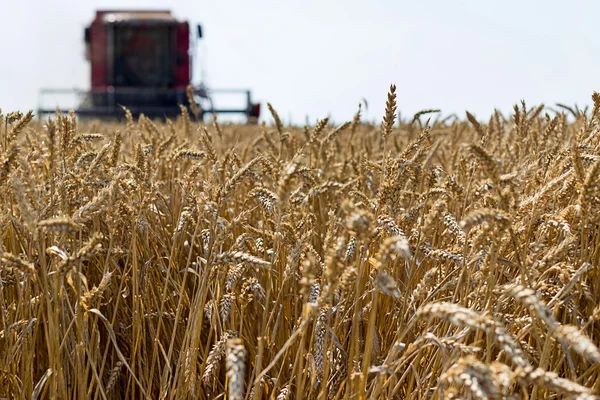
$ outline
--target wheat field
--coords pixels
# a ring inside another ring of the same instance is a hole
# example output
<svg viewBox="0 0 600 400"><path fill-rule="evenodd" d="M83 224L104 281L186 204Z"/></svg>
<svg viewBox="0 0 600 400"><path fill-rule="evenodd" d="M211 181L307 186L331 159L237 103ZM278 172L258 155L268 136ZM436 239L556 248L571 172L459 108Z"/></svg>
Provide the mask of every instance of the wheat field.
<svg viewBox="0 0 600 400"><path fill-rule="evenodd" d="M285 127L269 103L273 125L239 125L198 121L196 109L183 107L181 116L174 121L127 117L123 122L78 121L72 113L38 121L31 112L0 114L0 398L97 399L595 399L600 393L600 94L594 93L589 109L515 106L511 116L496 112L488 119L443 117L429 109L398 122L395 87L391 86L380 124L361 122L360 107L354 119L338 126L325 118L312 127Z"/></svg>

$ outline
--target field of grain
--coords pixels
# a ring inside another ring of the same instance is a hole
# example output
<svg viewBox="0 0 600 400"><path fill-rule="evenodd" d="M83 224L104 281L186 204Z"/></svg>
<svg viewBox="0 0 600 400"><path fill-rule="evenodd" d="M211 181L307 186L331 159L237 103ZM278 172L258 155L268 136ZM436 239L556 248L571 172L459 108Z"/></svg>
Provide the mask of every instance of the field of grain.
<svg viewBox="0 0 600 400"><path fill-rule="evenodd" d="M424 399L592 399L600 393L600 97L592 95L593 106L583 109L515 106L513 115L494 114L488 119L442 117L428 109L404 121L396 121L396 94L392 85L380 125L361 123L360 108L354 120L337 126L324 119L312 127L285 127L269 104L273 125L237 125L197 122L192 108L175 121L152 121L143 117L117 122L85 122L60 113L46 121L33 120L31 114L10 113L0 116L0 397L42 399Z"/></svg>

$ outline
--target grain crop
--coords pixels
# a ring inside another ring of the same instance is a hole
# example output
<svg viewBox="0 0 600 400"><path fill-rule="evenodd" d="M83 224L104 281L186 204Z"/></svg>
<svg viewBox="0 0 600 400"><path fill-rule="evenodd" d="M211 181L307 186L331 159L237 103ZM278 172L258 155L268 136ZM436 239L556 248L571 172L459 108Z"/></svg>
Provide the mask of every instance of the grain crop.
<svg viewBox="0 0 600 400"><path fill-rule="evenodd" d="M361 105L351 122L320 118L314 126L289 126L278 116L276 104L268 104L271 124L243 125L198 117L202 110L182 104L180 118L155 120L126 111L124 122L80 120L71 112L40 120L32 112L0 114L0 398L65 399L455 399L600 399L600 94L593 93L591 108L516 105L510 116L497 111L484 121L468 111L463 118L430 109L399 119L396 86L391 86L377 122L363 121Z"/></svg>

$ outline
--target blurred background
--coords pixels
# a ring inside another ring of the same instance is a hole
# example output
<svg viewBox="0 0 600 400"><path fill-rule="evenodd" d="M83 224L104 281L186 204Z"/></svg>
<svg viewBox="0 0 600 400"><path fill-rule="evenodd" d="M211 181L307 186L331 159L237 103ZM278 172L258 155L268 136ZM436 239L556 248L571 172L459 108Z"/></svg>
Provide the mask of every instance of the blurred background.
<svg viewBox="0 0 600 400"><path fill-rule="evenodd" d="M337 122L351 119L363 98L369 109L362 115L371 120L380 120L390 82L397 85L399 110L405 119L421 109L440 108L444 114L457 113L462 117L467 109L484 120L496 108L508 113L521 98L531 105L542 102L550 106L556 103L587 105L594 90L599 88L600 47L597 24L600 2L547 0L543 2L503 1L400 1L396 0L348 1L305 0L301 1L241 0L200 1L130 0L124 1L32 0L17 2L1 1L4 11L0 17L0 55L0 107L5 111L35 109L38 104L38 90L42 87L90 88L90 67L84 56L85 49L83 33L99 9L170 9L178 19L203 26L203 37L194 51L193 82L198 84L203 77L207 86L217 88L240 87L252 89L253 100L262 102L262 117L269 119L266 102L272 103L284 121L299 124L329 116Z"/></svg>

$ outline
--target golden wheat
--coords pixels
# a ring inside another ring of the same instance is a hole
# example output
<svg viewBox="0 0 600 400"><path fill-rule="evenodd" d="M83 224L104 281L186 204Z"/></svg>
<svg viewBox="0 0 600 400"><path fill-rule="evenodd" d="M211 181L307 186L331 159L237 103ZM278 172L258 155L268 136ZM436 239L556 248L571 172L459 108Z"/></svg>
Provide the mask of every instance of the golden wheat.
<svg viewBox="0 0 600 400"><path fill-rule="evenodd" d="M361 121L361 105L351 122L337 124L325 117L312 127L285 126L273 105L267 105L275 123L243 126L218 121L202 122L202 109L182 105L180 119L159 121L125 111L125 122L79 120L71 113L36 122L32 112L0 115L0 398L184 399L277 399L568 398L593 399L600 395L600 239L600 95L594 92L592 113L562 105L554 116L544 112L544 105L530 108L522 101L509 116L496 111L485 124L467 112L464 122L453 116L420 122L422 116L440 110L423 110L407 121L397 119L396 88L391 86L380 126Z"/></svg>

